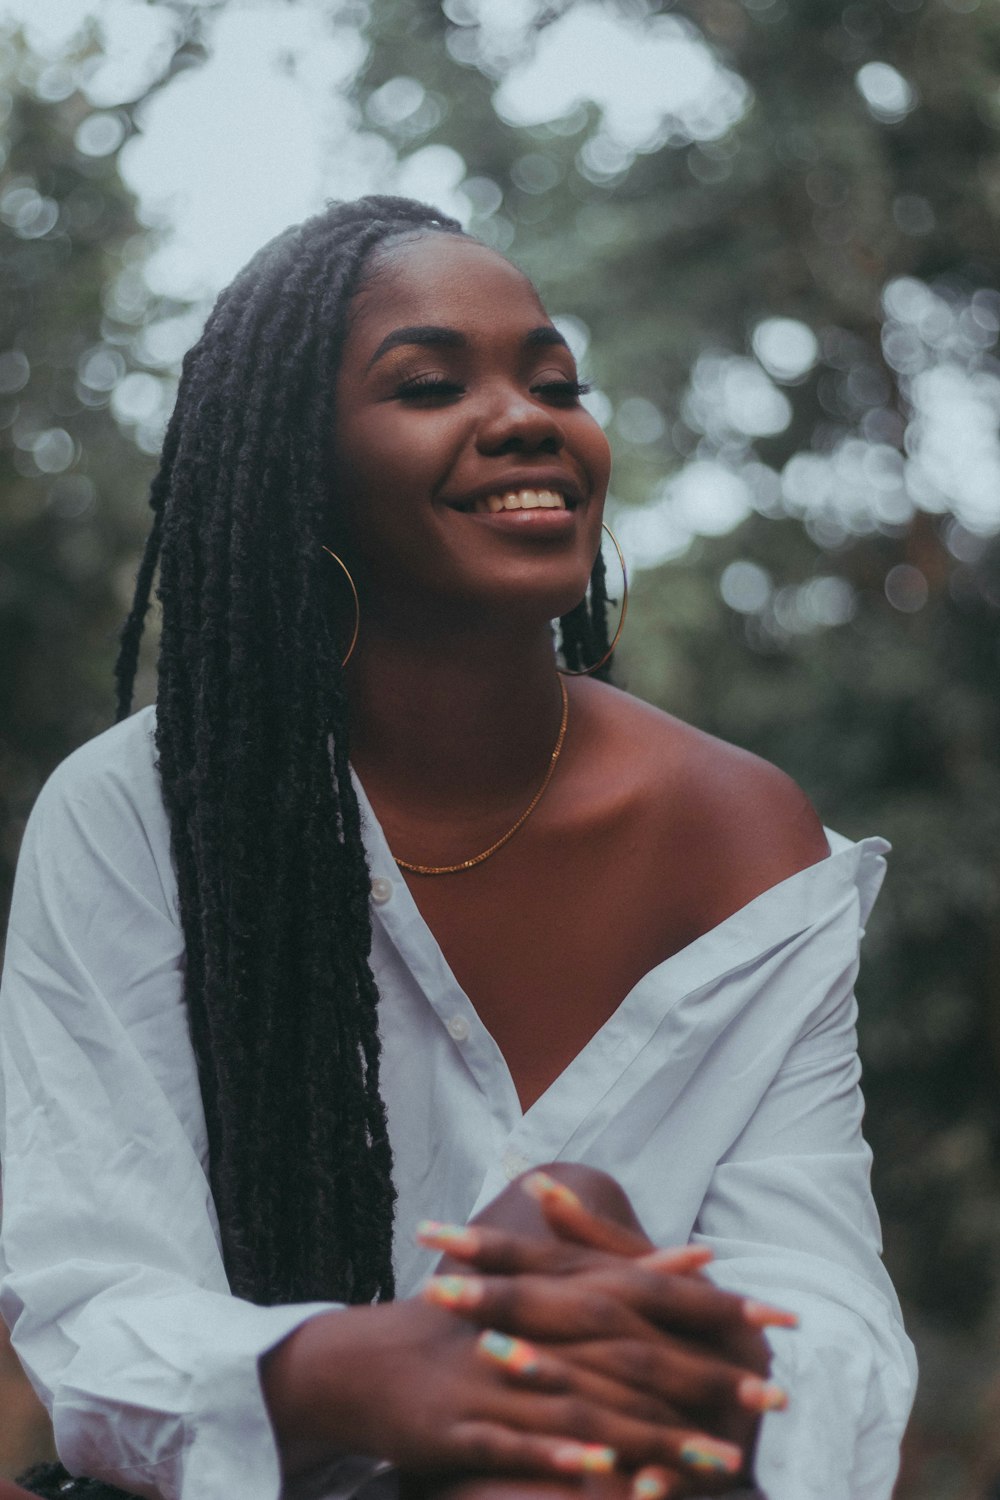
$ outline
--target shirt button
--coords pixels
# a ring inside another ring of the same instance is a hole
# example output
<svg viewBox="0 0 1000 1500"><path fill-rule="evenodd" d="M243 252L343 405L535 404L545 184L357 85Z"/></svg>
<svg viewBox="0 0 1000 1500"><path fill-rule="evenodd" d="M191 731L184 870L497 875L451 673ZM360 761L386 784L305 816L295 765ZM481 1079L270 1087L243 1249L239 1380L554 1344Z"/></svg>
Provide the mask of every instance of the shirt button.
<svg viewBox="0 0 1000 1500"><path fill-rule="evenodd" d="M371 883L371 893L373 901L378 905L386 904L391 898L393 894L393 883L390 879L383 877L375 877Z"/></svg>
<svg viewBox="0 0 1000 1500"><path fill-rule="evenodd" d="M468 1039L470 1032L470 1025L463 1015L456 1015L449 1019L446 1025L450 1036L457 1042L462 1042Z"/></svg>
<svg viewBox="0 0 1000 1500"><path fill-rule="evenodd" d="M520 1153L509 1151L504 1154L502 1162L503 1172L507 1180L512 1182L531 1167L531 1162Z"/></svg>

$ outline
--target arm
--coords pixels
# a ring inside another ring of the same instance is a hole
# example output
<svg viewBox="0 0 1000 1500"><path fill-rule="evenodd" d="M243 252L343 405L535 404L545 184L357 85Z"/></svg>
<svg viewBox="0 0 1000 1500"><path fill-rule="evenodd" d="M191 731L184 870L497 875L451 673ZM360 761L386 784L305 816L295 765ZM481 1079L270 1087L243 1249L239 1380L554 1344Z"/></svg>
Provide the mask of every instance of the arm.
<svg viewBox="0 0 1000 1500"><path fill-rule="evenodd" d="M716 1259L710 1274L721 1285L776 1299L800 1315L800 1327L794 1334L774 1330L772 1374L792 1395L789 1412L764 1418L757 1454L757 1481L774 1500L793 1495L799 1500L889 1500L898 1464L898 1449L912 1398L915 1365L894 1292L880 1259L880 1233L869 1185L870 1153L860 1133L863 1108L856 1050L853 953L838 963L831 931L818 931L802 940L798 970L816 975L814 1005L752 1115L715 1170L695 1226L696 1238L713 1248Z"/></svg>
<svg viewBox="0 0 1000 1500"><path fill-rule="evenodd" d="M888 1500L896 1473L899 1445L912 1397L915 1364L892 1287L880 1259L880 1229L869 1186L871 1155L860 1131L863 1113L855 1021L859 939L886 868L878 841L852 846L835 834L828 840L803 792L781 772L752 756L723 756L733 775L715 777L712 826L733 870L744 871L743 901L774 888L743 913L783 911L787 919L784 941L769 954L770 931L755 939L761 957L732 987L743 1003L717 1041L710 1127L718 1153L692 1233L714 1250L713 1280L796 1310L802 1319L797 1333L773 1332L774 1376L791 1394L790 1411L763 1419L756 1469L763 1489L775 1497ZM710 1003L725 1007L728 985Z"/></svg>
<svg viewBox="0 0 1000 1500"><path fill-rule="evenodd" d="M68 1467L149 1495L229 1494L274 1500L281 1478L258 1373L259 1357L319 1308L258 1308L231 1298L221 1260L207 1179L204 1124L181 996L182 941L174 911L167 838L149 749L131 724L115 731L120 757L98 768L98 741L67 763L44 791L27 831L16 885L0 1014L4 1129L3 1312L34 1385L52 1411L58 1448Z"/></svg>

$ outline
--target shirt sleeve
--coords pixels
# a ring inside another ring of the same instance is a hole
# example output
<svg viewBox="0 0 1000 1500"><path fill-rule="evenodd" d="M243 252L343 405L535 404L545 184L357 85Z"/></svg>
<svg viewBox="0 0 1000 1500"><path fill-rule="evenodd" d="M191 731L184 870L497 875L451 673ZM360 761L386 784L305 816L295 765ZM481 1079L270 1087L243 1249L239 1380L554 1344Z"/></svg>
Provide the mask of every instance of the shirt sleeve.
<svg viewBox="0 0 1000 1500"><path fill-rule="evenodd" d="M0 1307L32 1384L52 1413L58 1452L69 1470L107 1480L140 1495L182 1500L238 1495L244 1500L276 1500L280 1489L279 1459L259 1381L259 1357L326 1304L261 1308L233 1297L228 1288L208 1181L204 1119L182 997L182 938L177 918L167 832L149 736L129 721L72 756L45 787L29 823L18 869L0 1007L0 1086L2 1101L3 1220Z"/></svg>
<svg viewBox="0 0 1000 1500"><path fill-rule="evenodd" d="M747 1124L715 1170L696 1225L696 1238L712 1245L717 1258L711 1273L719 1284L766 1299L799 1315L798 1330L771 1330L772 1375L789 1392L789 1409L763 1418L757 1449L755 1478L769 1500L889 1500L897 1473L899 1449L915 1385L915 1361L892 1286L880 1258L881 1235L869 1185L871 1154L860 1132L863 1110L855 1026L856 944L824 952L824 937L813 934L812 1001L806 1019Z"/></svg>

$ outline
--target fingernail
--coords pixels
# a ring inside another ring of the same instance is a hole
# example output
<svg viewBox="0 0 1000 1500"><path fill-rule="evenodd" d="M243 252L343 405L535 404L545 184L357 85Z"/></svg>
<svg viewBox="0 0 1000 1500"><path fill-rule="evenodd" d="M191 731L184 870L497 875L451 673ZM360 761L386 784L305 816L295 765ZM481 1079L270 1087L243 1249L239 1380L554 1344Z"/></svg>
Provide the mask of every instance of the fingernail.
<svg viewBox="0 0 1000 1500"><path fill-rule="evenodd" d="M522 1186L527 1193L538 1201L555 1201L571 1208L583 1208L582 1201L573 1191L544 1171L533 1171L522 1180Z"/></svg>
<svg viewBox="0 0 1000 1500"><path fill-rule="evenodd" d="M465 1226L431 1220L422 1220L417 1225L415 1237L418 1242L430 1248L446 1251L473 1253L479 1248L480 1240L475 1231Z"/></svg>
<svg viewBox="0 0 1000 1500"><path fill-rule="evenodd" d="M738 1382L737 1395L741 1404L750 1410L762 1413L787 1409L788 1397L784 1389L775 1383L766 1381L754 1376L749 1376Z"/></svg>
<svg viewBox="0 0 1000 1500"><path fill-rule="evenodd" d="M457 1275L442 1275L430 1279L425 1285L422 1291L422 1296L433 1304L453 1309L475 1307L483 1300L484 1284L480 1278Z"/></svg>
<svg viewBox="0 0 1000 1500"><path fill-rule="evenodd" d="M536 1351L532 1345L522 1339L511 1337L494 1330L487 1330L481 1334L477 1342L482 1353L490 1359L513 1373L521 1375L532 1375L537 1373L540 1367Z"/></svg>
<svg viewBox="0 0 1000 1500"><path fill-rule="evenodd" d="M741 1450L734 1445L705 1437L689 1441L680 1449L680 1458L689 1467L700 1472L723 1472L735 1474L742 1468L743 1456Z"/></svg>
<svg viewBox="0 0 1000 1500"><path fill-rule="evenodd" d="M567 1442L555 1450L552 1455L553 1466L561 1471L582 1474L607 1474L613 1471L617 1456L614 1449L601 1445Z"/></svg>
<svg viewBox="0 0 1000 1500"><path fill-rule="evenodd" d="M708 1246L691 1246L672 1249L661 1249L641 1257L637 1263L652 1270L676 1274L681 1274L701 1267L707 1264L714 1258L713 1252Z"/></svg>
<svg viewBox="0 0 1000 1500"><path fill-rule="evenodd" d="M631 1500L665 1500L670 1491L671 1485L670 1478L661 1470L649 1469L639 1472L634 1478L631 1490Z"/></svg>
<svg viewBox="0 0 1000 1500"><path fill-rule="evenodd" d="M800 1320L794 1313L788 1312L758 1301L744 1300L743 1311L744 1320L752 1326L758 1328L775 1327L797 1328Z"/></svg>

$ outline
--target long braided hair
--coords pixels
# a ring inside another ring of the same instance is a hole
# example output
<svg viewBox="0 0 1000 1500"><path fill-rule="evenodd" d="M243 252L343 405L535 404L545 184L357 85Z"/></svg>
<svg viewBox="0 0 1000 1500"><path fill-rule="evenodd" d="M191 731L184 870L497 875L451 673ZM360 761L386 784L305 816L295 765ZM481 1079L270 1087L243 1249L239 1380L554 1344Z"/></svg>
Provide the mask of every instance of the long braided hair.
<svg viewBox="0 0 1000 1500"><path fill-rule="evenodd" d="M154 518L116 666L119 720L130 712L140 639L157 565L162 612L156 739L186 946L185 994L208 1130L211 1186L220 1222L225 1265L234 1294L265 1304L320 1298L362 1303L393 1296L391 1151L379 1087L378 995L370 967L370 883L348 758L348 730L340 653L330 617L321 546L336 499L336 455L329 452L333 396L351 302L373 249L394 236L415 232L462 233L458 223L412 200L380 196L335 205L266 245L219 298L197 345L188 353L150 502ZM560 623L567 666L585 666L607 648L603 568L598 558L589 596Z"/></svg>

